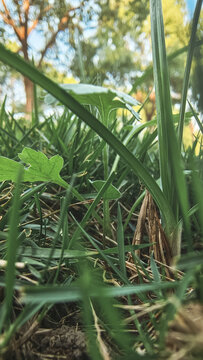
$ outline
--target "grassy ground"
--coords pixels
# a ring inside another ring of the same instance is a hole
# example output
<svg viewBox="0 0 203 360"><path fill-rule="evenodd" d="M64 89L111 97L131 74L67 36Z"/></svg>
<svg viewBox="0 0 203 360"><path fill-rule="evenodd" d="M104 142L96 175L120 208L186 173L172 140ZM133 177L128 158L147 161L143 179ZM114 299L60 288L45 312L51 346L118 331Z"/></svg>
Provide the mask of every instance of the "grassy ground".
<svg viewBox="0 0 203 360"><path fill-rule="evenodd" d="M35 81L64 105L63 113L46 117L39 111L36 98L32 121L29 125L23 119L15 121L15 115L7 113L2 103L0 115L1 148L0 167L0 266L0 327L1 331L0 342L1 359L171 359L200 359L203 350L202 305L203 300L202 273L202 236L203 232L202 211L202 158L201 139L202 127L197 113L191 106L189 112L185 112L188 77L194 45L193 38L198 18L198 1L191 34L183 89L180 115L173 115L170 97L170 88L165 49L163 39L162 15L159 1L151 1L152 37L157 115L150 123L142 124L139 119L140 105L134 110L135 100L114 92L90 87L63 90L21 59L1 46L1 59ZM182 144L182 134L185 121L194 115L200 130L195 136L192 147L184 148ZM126 107L131 111L120 115L114 109ZM45 101L52 105L53 100L46 96Z"/></svg>

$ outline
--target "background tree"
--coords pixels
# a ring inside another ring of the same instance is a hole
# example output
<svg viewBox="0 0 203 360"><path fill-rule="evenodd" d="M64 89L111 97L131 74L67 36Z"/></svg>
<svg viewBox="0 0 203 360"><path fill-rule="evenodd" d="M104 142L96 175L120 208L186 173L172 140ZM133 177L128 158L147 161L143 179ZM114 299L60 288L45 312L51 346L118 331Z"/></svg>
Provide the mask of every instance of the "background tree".
<svg viewBox="0 0 203 360"><path fill-rule="evenodd" d="M94 19L92 31L92 36L85 36L82 28L80 29L79 38L84 66L86 81L94 82L96 78L98 82L108 81L113 85L123 84L124 79L129 82L131 78L141 60L139 56L140 52L140 44L138 40L141 34L143 22L149 13L149 0L97 0L94 2L95 6L94 16L90 17ZM75 61L70 65L74 75L80 77L81 69L79 65L79 61Z"/></svg>
<svg viewBox="0 0 203 360"><path fill-rule="evenodd" d="M115 87L120 86L130 90L133 84L151 63L149 0L80 0L76 2L69 0L38 0L10 1L8 6L1 0L2 8L0 13L4 24L4 39L15 40L18 45L17 51L23 53L25 60L30 60L34 57L35 64L45 71L55 67L56 71L51 71L49 75L55 73L54 79L60 79L61 83L64 78L72 76L79 78L81 82L87 82L99 84L105 83ZM188 27L185 4L185 0L163 0L163 6L167 48L168 54L188 44ZM173 60L170 64L170 72L174 103L179 102L184 68L183 64L184 54L182 56ZM153 75L141 86L135 89L140 100L143 101L152 88L153 82ZM152 92L148 103L144 109L144 117L149 121L154 114L155 106L155 98ZM32 83L24 79L27 98L26 110L30 112L32 105ZM59 72L59 78L55 75Z"/></svg>
<svg viewBox="0 0 203 360"><path fill-rule="evenodd" d="M30 62L34 56L35 65L40 67L45 57L48 55L49 59L52 57L50 49L57 45L57 40L62 32L67 34L63 37L64 46L68 42L68 38L76 25L80 20L85 1L80 1L79 6L73 6L70 1L68 3L64 0L57 1L39 0L24 0L20 1L16 0L11 1L8 6L4 0L0 0L2 4L0 14L3 21L6 25L4 29L4 39L9 36L15 35L18 46L17 52L22 53L25 60ZM33 95L33 83L28 79L24 77L24 82L26 97L26 112L30 113L32 111ZM37 39L40 43L37 50L37 57L32 50L30 38L35 29L40 35ZM54 57L57 57L56 52L55 53Z"/></svg>
<svg viewBox="0 0 203 360"><path fill-rule="evenodd" d="M142 75L145 70L151 63L151 44L150 35L151 29L149 11L149 1L145 0L107 0L99 1L94 1L97 6L95 18L95 27L92 32L92 36L85 36L82 28L80 29L79 38L81 52L77 53L78 61L72 62L71 67L74 76L81 77L81 68L78 53L82 56L84 76L87 82L95 82L101 84L104 82L116 86L122 86L129 90L138 77ZM188 44L189 36L186 5L184 0L163 0L163 8L167 50L168 54L173 52ZM184 71L183 61L185 60L185 54L174 59L170 64L171 83L173 92L173 100L174 104L180 101L180 96ZM139 100L143 102L153 85L153 74L144 83L136 89ZM150 120L154 114L155 108L155 97L153 93L149 97L149 101L144 110L144 116L146 120Z"/></svg>

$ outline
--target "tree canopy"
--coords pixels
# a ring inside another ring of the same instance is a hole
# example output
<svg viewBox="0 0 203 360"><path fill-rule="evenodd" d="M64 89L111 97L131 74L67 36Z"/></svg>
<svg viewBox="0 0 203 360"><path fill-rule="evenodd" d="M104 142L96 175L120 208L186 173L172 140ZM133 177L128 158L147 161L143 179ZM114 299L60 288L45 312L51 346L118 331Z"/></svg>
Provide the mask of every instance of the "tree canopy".
<svg viewBox="0 0 203 360"><path fill-rule="evenodd" d="M13 0L8 3L1 0L0 15L0 29L2 36L2 41L17 52L23 54L26 61L32 61L60 82L65 78L73 76L83 82L96 83L100 85L105 82L115 86L132 85L136 78L142 74L151 61L149 0L80 0L76 1L56 0L23 0L19 1ZM188 44L189 30L184 0L163 0L163 8L167 50L168 54ZM184 68L183 57L174 59L171 63L170 68L171 82L173 89L176 94L180 93ZM32 108L33 91L31 82L25 78L24 82L27 101L26 111L30 112ZM146 95L150 89L153 81L152 76L145 83L144 87L136 90ZM194 72L193 83L197 85L198 79Z"/></svg>
<svg viewBox="0 0 203 360"><path fill-rule="evenodd" d="M63 45L70 42L64 38L67 37L66 30L68 30L68 35L71 36L72 31L78 24L81 19L85 1L80 1L77 6L63 0L58 1L40 0L33 1L29 0L18 1L14 0L7 5L5 1L1 0L1 9L0 14L5 26L1 28L4 41L11 37L15 36L15 41L18 47L16 50L18 53L22 53L25 60L30 61L34 58L35 65L40 67L46 55L49 59L53 57L52 51L52 47L57 45L57 40L63 32ZM31 112L32 108L33 89L32 84L27 78L24 78L24 82L27 101L26 111ZM38 33L38 45L36 51L33 51L31 37L35 29ZM55 48L56 52L54 54L55 61L58 57L56 54L60 54L59 50Z"/></svg>

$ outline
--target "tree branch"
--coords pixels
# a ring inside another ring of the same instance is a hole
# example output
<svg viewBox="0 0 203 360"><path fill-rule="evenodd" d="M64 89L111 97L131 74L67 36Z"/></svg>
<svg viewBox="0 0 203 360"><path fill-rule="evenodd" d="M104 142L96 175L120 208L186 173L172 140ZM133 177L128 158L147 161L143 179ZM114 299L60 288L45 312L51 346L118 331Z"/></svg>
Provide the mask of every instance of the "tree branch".
<svg viewBox="0 0 203 360"><path fill-rule="evenodd" d="M24 39L26 44L27 44L28 32L28 25L29 13L30 3L29 5L29 0L24 0L23 3L24 17L25 15L24 26Z"/></svg>
<svg viewBox="0 0 203 360"><path fill-rule="evenodd" d="M17 0L13 0L17 8L18 15L19 19L19 22L22 27L23 24L23 20L21 14L21 9L19 3L19 1Z"/></svg>
<svg viewBox="0 0 203 360"><path fill-rule="evenodd" d="M71 17L69 14L71 12L76 10L80 8L82 6L80 6L73 8L69 9L65 15L61 18L59 23L58 26L57 30L53 33L50 39L47 43L44 48L41 52L41 56L38 65L38 67L40 67L44 57L48 49L55 43L57 35L59 34L59 32L63 31L67 28L70 21L74 16L74 13Z"/></svg>
<svg viewBox="0 0 203 360"><path fill-rule="evenodd" d="M13 29L16 34L17 37L22 44L22 33L21 26L19 29L16 25L10 14L10 12L6 6L5 2L3 1L5 0L2 0L3 5L4 9L5 12L0 11L0 15L1 15L5 23L12 26Z"/></svg>
<svg viewBox="0 0 203 360"><path fill-rule="evenodd" d="M43 13L48 11L52 8L54 7L51 5L49 5L42 10L40 10L40 12L36 19L33 21L31 25L28 29L28 37L29 35L32 31L33 30L34 30L41 19L42 19Z"/></svg>
<svg viewBox="0 0 203 360"><path fill-rule="evenodd" d="M15 27L15 24L12 18L11 17L10 12L6 6L5 2L6 1L2 0L2 2L4 9L5 13L1 11L0 12L0 13L3 18L3 19L5 22L13 27Z"/></svg>

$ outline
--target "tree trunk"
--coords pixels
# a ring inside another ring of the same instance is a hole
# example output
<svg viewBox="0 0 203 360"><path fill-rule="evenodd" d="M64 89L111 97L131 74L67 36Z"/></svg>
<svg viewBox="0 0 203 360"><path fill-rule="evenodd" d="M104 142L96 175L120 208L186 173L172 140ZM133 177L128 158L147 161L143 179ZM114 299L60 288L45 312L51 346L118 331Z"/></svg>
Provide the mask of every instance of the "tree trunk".
<svg viewBox="0 0 203 360"><path fill-rule="evenodd" d="M25 77L24 79L24 83L26 96L26 108L25 106L26 113L28 116L32 113L34 98L34 91L33 84L29 79Z"/></svg>

